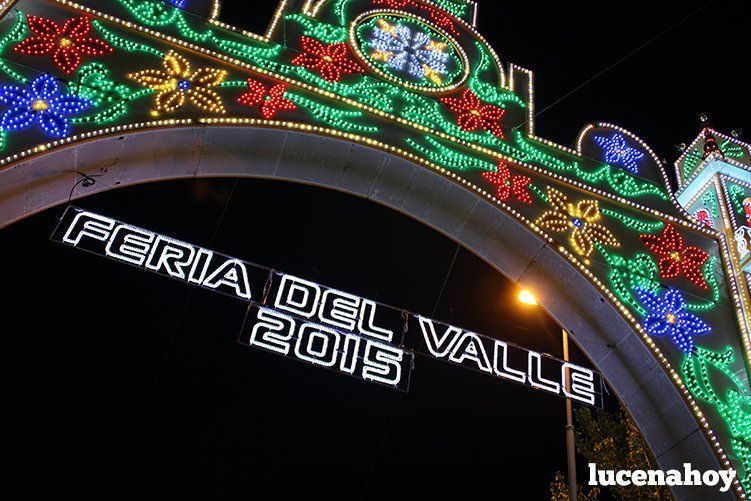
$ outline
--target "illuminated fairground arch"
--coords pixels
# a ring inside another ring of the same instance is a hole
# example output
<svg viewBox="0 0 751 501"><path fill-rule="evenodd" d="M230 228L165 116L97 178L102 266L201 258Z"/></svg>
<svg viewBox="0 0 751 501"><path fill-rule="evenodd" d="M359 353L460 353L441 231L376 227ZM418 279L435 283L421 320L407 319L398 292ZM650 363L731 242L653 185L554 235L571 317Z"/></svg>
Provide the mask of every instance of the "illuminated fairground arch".
<svg viewBox="0 0 751 501"><path fill-rule="evenodd" d="M751 196L750 146L706 128L676 163L679 191L671 194L662 162L642 140L617 126L602 123L585 126L572 149L535 137L532 73L512 64L507 69L473 27L477 8L465 0L283 0L265 35L247 33L219 22L219 2L206 0L23 0L2 2L0 77L0 227L67 200L126 185L187 177L261 177L313 184L368 198L417 219L472 250L511 279L536 291L542 304L572 335L605 377L634 418L663 468L679 468L686 461L698 468L734 467L742 472L734 493L742 497L751 460L751 399L746 368L750 354L748 330ZM701 497L702 490L675 490L680 498Z"/></svg>

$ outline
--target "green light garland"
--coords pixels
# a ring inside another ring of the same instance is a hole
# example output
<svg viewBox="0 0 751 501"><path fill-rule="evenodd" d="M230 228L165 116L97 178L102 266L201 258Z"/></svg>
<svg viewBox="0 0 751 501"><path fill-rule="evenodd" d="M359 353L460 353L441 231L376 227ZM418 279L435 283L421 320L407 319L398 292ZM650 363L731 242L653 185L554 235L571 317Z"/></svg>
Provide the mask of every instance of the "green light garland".
<svg viewBox="0 0 751 501"><path fill-rule="evenodd" d="M625 226L640 233L652 233L661 230L664 226L664 222L660 221L644 221L608 208L602 208L601 213L618 220Z"/></svg>
<svg viewBox="0 0 751 501"><path fill-rule="evenodd" d="M628 305L638 314L643 315L647 313L642 304L633 292L636 287L654 292L663 285L660 282L659 268L651 255L644 253L638 253L631 259L609 252L602 246L598 244L597 248L604 257L606 262L610 267L608 275L612 291L623 303ZM712 309L718 304L720 297L720 288L715 275L717 260L712 256L702 268L703 277L711 291L712 298L702 302L695 303L686 301L686 309L690 311L706 311Z"/></svg>
<svg viewBox="0 0 751 501"><path fill-rule="evenodd" d="M684 158L683 164L681 167L681 171L683 175L684 179L688 179L699 164L702 159L702 155L701 155L695 151L689 151Z"/></svg>
<svg viewBox="0 0 751 501"><path fill-rule="evenodd" d="M92 24L94 28L104 40L114 47L129 52L142 52L162 58L165 54L161 51L143 43L131 41L121 36L116 34L108 29L98 20L93 20Z"/></svg>
<svg viewBox="0 0 751 501"><path fill-rule="evenodd" d="M351 119L362 117L363 113L359 111L344 110L325 105L296 93L287 91L285 97L300 107L307 109L315 119L321 121L334 127L348 132L371 133L375 133L379 131L378 127L361 125L352 122Z"/></svg>
<svg viewBox="0 0 751 501"><path fill-rule="evenodd" d="M720 146L723 155L732 158L740 158L744 155L744 151L742 147L738 145L731 143L730 140L724 140Z"/></svg>
<svg viewBox="0 0 751 501"><path fill-rule="evenodd" d="M638 181L625 171L605 165L593 171L585 171L575 162L564 162L533 146L517 131L514 137L518 147L512 146L486 131L469 133L463 130L444 116L445 110L437 100L430 99L396 85L362 76L355 83L329 82L307 69L276 61L282 49L279 45L261 48L217 37L211 29L201 33L188 28L182 10L161 4L154 8L154 0L119 0L139 21L152 26L175 25L182 36L196 43L211 41L227 54L251 62L267 70L297 78L306 83L339 95L355 99L360 103L388 113L394 113L398 102L404 103L401 115L406 119L428 127L435 128L466 141L498 150L516 160L534 163L554 171L569 173L590 184L606 183L619 195L630 198L652 195L668 201L670 197L659 187L651 183ZM492 60L486 48L475 42L481 59L470 77L468 85L482 100L505 108L510 103L525 107L524 102L514 93L501 89L497 84L483 81L480 76L490 70ZM286 19L299 23L307 36L312 36L326 43L335 43L346 39L345 30L300 14L289 14ZM111 44L129 50L149 51L144 47L117 38L109 31L101 35ZM466 158L458 163L465 166L484 162L478 159L471 161ZM343 0L335 4L342 13L348 2Z"/></svg>
<svg viewBox="0 0 751 501"><path fill-rule="evenodd" d="M684 381L691 394L698 400L702 400L713 406L728 427L731 437L731 444L744 469L744 474L739 478L745 490L750 488L749 473L751 466L751 394L742 380L736 376L733 366L734 356L732 347L726 347L724 352L716 352L697 345L693 354L685 356L681 367ZM716 384L717 376L721 375L725 383L718 388Z"/></svg>
<svg viewBox="0 0 751 501"><path fill-rule="evenodd" d="M176 17L181 13L180 10L170 5L165 2L148 0L138 2L134 0L117 0L123 6L137 19L143 24L151 26L167 26L175 22Z"/></svg>
<svg viewBox="0 0 751 501"><path fill-rule="evenodd" d="M659 269L653 258L647 253L638 253L631 259L627 259L619 255L610 253L601 244L596 244L598 250L604 257L606 262L610 267L608 274L612 291L623 303L628 305L638 314L643 315L647 313L640 301L633 292L636 287L655 292L659 287Z"/></svg>
<svg viewBox="0 0 751 501"><path fill-rule="evenodd" d="M468 12L469 4L461 0L432 0L432 2L440 8L448 12L457 17L461 18L465 18Z"/></svg>
<svg viewBox="0 0 751 501"><path fill-rule="evenodd" d="M743 206L743 201L746 197L746 191L743 187L733 183L727 182L728 189L728 193L732 202L733 206L735 210L738 214L742 214L745 212Z"/></svg>
<svg viewBox="0 0 751 501"><path fill-rule="evenodd" d="M260 67L269 71L298 79L317 88L345 97L353 99L360 103L388 113L395 113L397 100L409 91L388 82L382 81L366 76L355 77L353 83L337 82L331 82L326 80L319 75L305 68L272 60L260 59L254 62Z"/></svg>
<svg viewBox="0 0 751 501"><path fill-rule="evenodd" d="M200 32L191 28L186 18L186 14L180 9L169 5L157 0L143 0L139 2L135 0L118 0L131 14L135 18L143 24L152 27L172 27L176 29L181 37L193 43L204 44L211 42L227 54L253 62L262 59L270 59L278 56L283 48L280 44L267 44L263 47L242 42L230 40L217 35L215 30L210 29Z"/></svg>
<svg viewBox="0 0 751 501"><path fill-rule="evenodd" d="M522 133L518 131L513 135L520 147L516 148L506 143L498 142L497 147L501 152L509 156L516 161L534 163L551 170L573 174L580 179L591 184L596 184L604 181L617 193L625 197L632 198L647 195L653 195L663 199L669 199L668 195L659 187L651 183L638 181L625 171L605 164L593 171L586 171L580 168L577 162L568 163L552 156L535 147L525 139ZM445 145L441 145L429 136L425 136L429 143L433 146L433 150L410 139L407 140L408 144L419 153L428 155L431 160L447 168L456 168L462 170L470 166L480 166L490 163L467 153L460 153L455 149ZM484 167L479 167L485 170L490 170Z"/></svg>
<svg viewBox="0 0 751 501"><path fill-rule="evenodd" d="M548 201L546 193L541 189L534 185L530 184L529 187L530 191L531 191L537 195L540 199L546 203L548 203Z"/></svg>
<svg viewBox="0 0 751 501"><path fill-rule="evenodd" d="M633 198L645 195L652 195L668 201L669 197L665 191L656 185L648 182L641 182L633 178L632 175L622 169L618 169L606 164L593 171L587 171L578 166L578 162L565 162L544 152L527 141L522 133L518 131L514 133L514 138L519 146L519 149L502 142L487 132L480 134L475 134L453 130L448 127L456 136L469 141L478 137L492 140L496 148L516 161L534 163L553 171L563 172L575 175L578 179L591 184L606 183L618 194L628 198ZM433 113L428 116L437 120L431 124L439 123ZM417 112L410 110L410 116ZM416 148L414 144L410 143L412 147ZM479 158L476 162L482 162Z"/></svg>
<svg viewBox="0 0 751 501"><path fill-rule="evenodd" d="M716 277L716 267L717 261L715 257L710 257L703 267L702 272L703 277L711 292L713 298L703 303L694 303L686 302L686 309L692 311L705 311L712 308L718 304L720 297L720 291L719 284Z"/></svg>
<svg viewBox="0 0 751 501"><path fill-rule="evenodd" d="M702 195L701 199L705 206L709 209L711 213L714 218L718 218L719 216L717 200L716 195L713 190L709 189L704 195Z"/></svg>
<svg viewBox="0 0 751 501"><path fill-rule="evenodd" d="M0 41L0 53L4 53L7 46L12 43L20 42L27 34L27 28L25 20L25 15L19 11L14 24L8 32ZM0 69L14 80L21 83L27 83L28 79L11 68L9 64L2 58L0 58Z"/></svg>
<svg viewBox="0 0 751 501"><path fill-rule="evenodd" d="M338 20L340 26L342 27L346 26L346 14L345 10L351 0L335 0L333 7L333 11L335 15ZM346 39L346 33L345 36Z"/></svg>
<svg viewBox="0 0 751 501"><path fill-rule="evenodd" d="M632 198L647 195L652 195L664 200L669 200L670 198L666 191L655 184L644 181L638 181L627 171L604 164L593 171L587 171L581 168L577 162L565 162L533 146L524 136L521 132L517 131L513 134L516 142L523 154L519 160L533 162L552 170L573 174L581 180L593 185L603 182L607 183L616 193L628 198Z"/></svg>
<svg viewBox="0 0 751 501"><path fill-rule="evenodd" d="M301 14L287 14L284 19L300 24L303 28L302 33L306 36L315 38L327 44L345 42L347 38L347 33L345 29L321 22L312 17Z"/></svg>
<svg viewBox="0 0 751 501"><path fill-rule="evenodd" d="M454 169L462 171L469 169L478 169L488 171L494 171L496 167L493 163L483 160L471 155L459 152L455 149L447 146L429 135L425 135L424 139L431 146L425 146L410 138L404 139L408 144L426 158L426 159L450 169Z"/></svg>
<svg viewBox="0 0 751 501"><path fill-rule="evenodd" d="M490 67L492 59L484 46L478 42L474 42L480 55L480 59L469 80L469 88L484 102L493 104L505 109L507 103L511 102L518 105L523 108L526 108L524 101L514 93L510 91L502 89L497 83L488 83L481 80L480 75L488 71Z"/></svg>
<svg viewBox="0 0 751 501"><path fill-rule="evenodd" d="M110 78L110 70L102 64L97 62L92 62L80 68L74 81L70 83L71 90L81 96L92 100L96 103L97 108L104 105L108 107L92 115L71 118L71 122L79 124L93 122L100 124L112 122L127 114L128 108L128 102L133 101L143 96L153 93L152 89L143 89L136 91L121 83L116 82Z"/></svg>
<svg viewBox="0 0 751 501"><path fill-rule="evenodd" d="M325 105L294 92L287 91L284 96L301 108L307 109L313 118L336 128L349 132L353 132L369 134L375 133L379 131L378 127L361 125L353 122L352 119L365 116L361 111L349 110L344 110L340 108ZM233 81L225 81L220 84L220 87L227 88L246 88L247 82L243 80L235 80Z"/></svg>
<svg viewBox="0 0 751 501"><path fill-rule="evenodd" d="M218 47L227 54L239 59L244 59L260 66L261 62L266 60L273 59L279 56L283 49L282 45L272 45L266 48L254 47L244 43L216 38L215 42Z"/></svg>

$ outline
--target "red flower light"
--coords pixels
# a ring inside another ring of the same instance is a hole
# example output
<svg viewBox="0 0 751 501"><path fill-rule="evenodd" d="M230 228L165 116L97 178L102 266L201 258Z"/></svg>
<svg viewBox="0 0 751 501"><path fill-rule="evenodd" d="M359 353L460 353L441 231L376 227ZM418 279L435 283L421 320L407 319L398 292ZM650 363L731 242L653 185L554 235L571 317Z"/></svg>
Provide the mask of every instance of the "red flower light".
<svg viewBox="0 0 751 501"><path fill-rule="evenodd" d="M448 14L441 10L435 7L426 5L422 7L430 14L432 21L436 23L440 27L450 32L454 35L459 35L459 32L457 31L455 26Z"/></svg>
<svg viewBox="0 0 751 501"><path fill-rule="evenodd" d="M659 271L662 278L667 279L683 276L692 283L704 290L709 289L703 276L701 268L710 256L698 247L686 245L684 239L672 225L666 225L660 236L652 235L640 235L641 240L658 258Z"/></svg>
<svg viewBox="0 0 751 501"><path fill-rule="evenodd" d="M45 18L29 15L27 19L27 24L33 35L20 43L13 49L18 53L35 56L51 55L54 62L64 73L69 74L76 70L80 65L82 55L99 56L113 52L113 48L103 41L88 37L91 27L89 19L84 17L70 19L61 27L55 22Z"/></svg>
<svg viewBox="0 0 751 501"><path fill-rule="evenodd" d="M503 132L498 122L503 116L506 111L494 105L483 103L472 90L465 90L460 99L454 98L442 98L441 102L445 104L451 111L457 115L456 121L460 128L465 131L471 132L479 129L488 131L499 138L503 138Z"/></svg>
<svg viewBox="0 0 751 501"><path fill-rule="evenodd" d="M483 172L483 177L497 188L497 197L502 200L506 201L512 197L521 202L530 205L532 204L532 200L528 191L528 187L531 181L529 177L521 175L512 175L510 170L503 162L499 162L497 168L497 172Z"/></svg>
<svg viewBox="0 0 751 501"><path fill-rule="evenodd" d="M392 9L403 9L407 7L412 7L427 12L430 16L432 21L440 27L449 31L455 35L460 35L459 34L449 14L438 8L430 5L423 5L419 4L413 0L373 0L373 5L378 6L385 6Z"/></svg>
<svg viewBox="0 0 751 501"><path fill-rule="evenodd" d="M243 105L250 106L260 106L263 119L270 119L274 117L278 111L290 111L298 109L295 104L284 96L286 89L286 85L282 84L273 85L267 94L265 86L261 83L252 79L247 79L248 91L237 98L237 102Z"/></svg>
<svg viewBox="0 0 751 501"><path fill-rule="evenodd" d="M361 73L363 70L358 64L350 60L348 46L344 43L337 43L326 45L315 39L305 36L301 36L300 39L303 52L297 56L292 60L292 64L304 67L310 69L316 69L325 80L332 82L338 82L343 74Z"/></svg>

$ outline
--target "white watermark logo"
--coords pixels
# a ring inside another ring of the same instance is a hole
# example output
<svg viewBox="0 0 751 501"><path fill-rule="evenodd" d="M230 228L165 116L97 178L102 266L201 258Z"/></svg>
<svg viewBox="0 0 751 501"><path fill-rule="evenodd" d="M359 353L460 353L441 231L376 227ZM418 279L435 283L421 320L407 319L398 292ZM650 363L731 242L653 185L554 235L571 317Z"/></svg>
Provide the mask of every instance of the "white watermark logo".
<svg viewBox="0 0 751 501"><path fill-rule="evenodd" d="M598 470L596 463L589 463L589 486L611 486L615 485L624 486L632 485L637 486L719 486L720 492L727 492L736 476L736 471L732 469L726 470L708 470L703 472L693 469L690 463L683 463L684 471L674 470Z"/></svg>

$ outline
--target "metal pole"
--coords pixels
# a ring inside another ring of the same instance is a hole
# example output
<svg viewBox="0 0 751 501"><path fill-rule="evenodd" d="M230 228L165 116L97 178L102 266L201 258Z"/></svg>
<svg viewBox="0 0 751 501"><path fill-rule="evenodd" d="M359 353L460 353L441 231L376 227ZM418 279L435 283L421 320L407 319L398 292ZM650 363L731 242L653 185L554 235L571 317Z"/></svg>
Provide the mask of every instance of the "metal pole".
<svg viewBox="0 0 751 501"><path fill-rule="evenodd" d="M565 434L566 440L567 462L569 493L569 499L572 501L577 501L577 481L575 451L575 439L573 422L572 403L570 398L565 398L566 414L566 419ZM569 362L568 336L566 331L562 328L563 358L565 362ZM565 385L566 389L570 392L570 382L569 373L567 370Z"/></svg>

